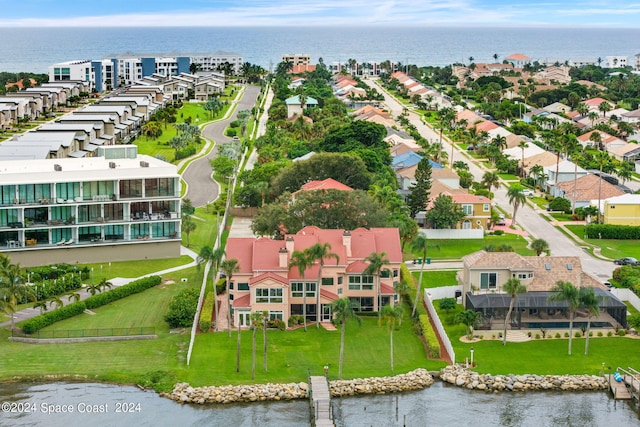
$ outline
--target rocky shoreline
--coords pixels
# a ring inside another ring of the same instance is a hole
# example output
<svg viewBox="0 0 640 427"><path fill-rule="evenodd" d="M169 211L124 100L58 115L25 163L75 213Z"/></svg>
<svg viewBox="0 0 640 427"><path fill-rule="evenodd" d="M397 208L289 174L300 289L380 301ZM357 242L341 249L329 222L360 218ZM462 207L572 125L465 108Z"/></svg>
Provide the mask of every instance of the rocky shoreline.
<svg viewBox="0 0 640 427"><path fill-rule="evenodd" d="M602 377L591 375L503 375L479 374L461 365L451 365L442 369L437 376L444 382L468 389L495 393L503 391L519 392L534 391L583 391L606 390L608 386L606 380ZM224 386L192 387L187 383L177 383L172 392L161 395L180 403L193 403L197 404L214 403L224 404L243 402L291 400L308 398L309 387L306 382L295 383ZM417 369L408 373L387 377L377 377L330 381L331 397L337 397L367 394L382 394L418 390L431 386L434 382L434 376L425 369Z"/></svg>
<svg viewBox="0 0 640 427"><path fill-rule="evenodd" d="M298 383L225 386L192 387L187 383L177 383L171 393L163 394L163 396L181 403L194 403L198 404L213 403L230 403L264 401L276 401L308 398L309 387L306 382ZM377 377L347 380L340 380L330 381L330 389L332 397L349 396L360 394L381 394L421 389L432 385L434 381L433 377L426 369L418 369L408 373L389 377Z"/></svg>
<svg viewBox="0 0 640 427"><path fill-rule="evenodd" d="M512 375L501 375L479 374L466 368L462 365L452 365L441 369L440 379L444 382L469 389L491 392L509 391L516 392L557 390L562 391L583 391L606 390L608 386L604 377L592 375Z"/></svg>

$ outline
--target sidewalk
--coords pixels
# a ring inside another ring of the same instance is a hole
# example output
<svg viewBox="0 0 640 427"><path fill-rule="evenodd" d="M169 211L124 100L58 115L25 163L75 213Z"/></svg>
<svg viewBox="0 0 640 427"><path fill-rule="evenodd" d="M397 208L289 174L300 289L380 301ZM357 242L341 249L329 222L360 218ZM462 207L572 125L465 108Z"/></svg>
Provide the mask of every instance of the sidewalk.
<svg viewBox="0 0 640 427"><path fill-rule="evenodd" d="M181 255L187 255L191 257L193 261L187 264L144 275L134 278L120 278L118 277L107 280L112 284L114 288L122 286L139 279L150 276L161 275L181 270L192 267L196 265L197 254L191 250L185 247L181 247ZM40 309L30 308L26 308L13 314L16 323L22 321L35 317L41 314ZM76 292L80 295L80 300L84 300L92 296L86 288L86 284ZM0 327L11 326L11 320L1 323L0 322ZM64 296L63 301L67 303L66 298ZM50 303L48 309L53 309Z"/></svg>

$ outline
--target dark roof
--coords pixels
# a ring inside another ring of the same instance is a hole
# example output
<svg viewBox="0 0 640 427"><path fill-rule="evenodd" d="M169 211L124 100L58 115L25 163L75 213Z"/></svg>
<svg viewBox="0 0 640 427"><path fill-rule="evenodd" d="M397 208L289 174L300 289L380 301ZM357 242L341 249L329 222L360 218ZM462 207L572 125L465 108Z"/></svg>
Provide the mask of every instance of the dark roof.
<svg viewBox="0 0 640 427"><path fill-rule="evenodd" d="M564 301L550 301L549 297L557 293L554 292L538 291L536 292L528 292L517 295L514 307L521 308L537 308L541 309L552 308L567 308L567 303ZM468 308L477 310L481 309L498 308L508 309L511 301L510 295L502 293L478 294L467 293L466 297ZM594 288L595 296L601 299L600 307L605 308L618 308L627 307L617 297L610 292L599 288Z"/></svg>

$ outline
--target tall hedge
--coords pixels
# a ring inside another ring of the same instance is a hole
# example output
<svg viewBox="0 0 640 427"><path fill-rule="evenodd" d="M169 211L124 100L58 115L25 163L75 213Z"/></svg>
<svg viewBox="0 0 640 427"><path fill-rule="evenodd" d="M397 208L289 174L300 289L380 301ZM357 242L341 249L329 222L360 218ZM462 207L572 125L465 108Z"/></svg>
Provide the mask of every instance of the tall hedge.
<svg viewBox="0 0 640 427"><path fill-rule="evenodd" d="M208 332L211 327L211 320L213 315L214 305L216 301L216 297L214 291L209 291L206 295L203 304L200 315L199 327L202 332Z"/></svg>
<svg viewBox="0 0 640 427"><path fill-rule="evenodd" d="M67 305L55 310L48 312L25 321L21 326L24 333L31 334L45 327L62 320L70 318L82 313L86 308L84 301L79 301Z"/></svg>
<svg viewBox="0 0 640 427"><path fill-rule="evenodd" d="M432 358L437 359L441 357L441 351L439 342L437 336L430 323L428 315L424 314L419 316L420 323L422 332L427 344L428 350L428 356Z"/></svg>
<svg viewBox="0 0 640 427"><path fill-rule="evenodd" d="M613 225L611 224L597 224L593 223L586 226L585 231L587 238L594 239L614 239L623 240L640 239L640 226Z"/></svg>

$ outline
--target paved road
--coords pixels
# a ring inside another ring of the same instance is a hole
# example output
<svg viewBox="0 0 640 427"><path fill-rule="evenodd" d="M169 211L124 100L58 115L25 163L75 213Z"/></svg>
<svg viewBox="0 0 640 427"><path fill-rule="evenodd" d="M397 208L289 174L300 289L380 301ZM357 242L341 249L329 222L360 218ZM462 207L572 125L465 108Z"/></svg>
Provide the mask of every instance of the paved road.
<svg viewBox="0 0 640 427"><path fill-rule="evenodd" d="M534 238L544 238L549 244L552 255L565 256L580 256L583 270L595 276L603 282L609 279L613 270L616 266L610 261L605 261L595 258L581 248L572 240L567 237L528 205L519 207L516 218L518 224ZM423 123L417 114L409 112L409 120L428 141L439 142L439 133ZM486 169L473 162L466 154L454 147L453 154L453 161L463 160L469 165L469 171L473 174L475 181L480 181ZM385 104L395 117L402 113L404 106L386 93L374 81L367 79L365 83L383 93L385 98ZM513 207L509 204L505 186L495 192L494 201L508 213L513 214ZM442 141L443 147L451 158L452 146L445 136Z"/></svg>
<svg viewBox="0 0 640 427"><path fill-rule="evenodd" d="M204 206L218 197L220 186L212 179L212 170L209 162L217 155L217 149L215 146L208 154L190 163L186 170L183 172L182 177L187 184L187 191L184 198L189 198L195 207ZM217 144L223 144L232 140L223 134L230 122L235 120L238 111L250 109L254 106L260 91L259 86L247 86L233 113L229 117L219 121L214 122L204 127L202 134L207 138L214 141Z"/></svg>

